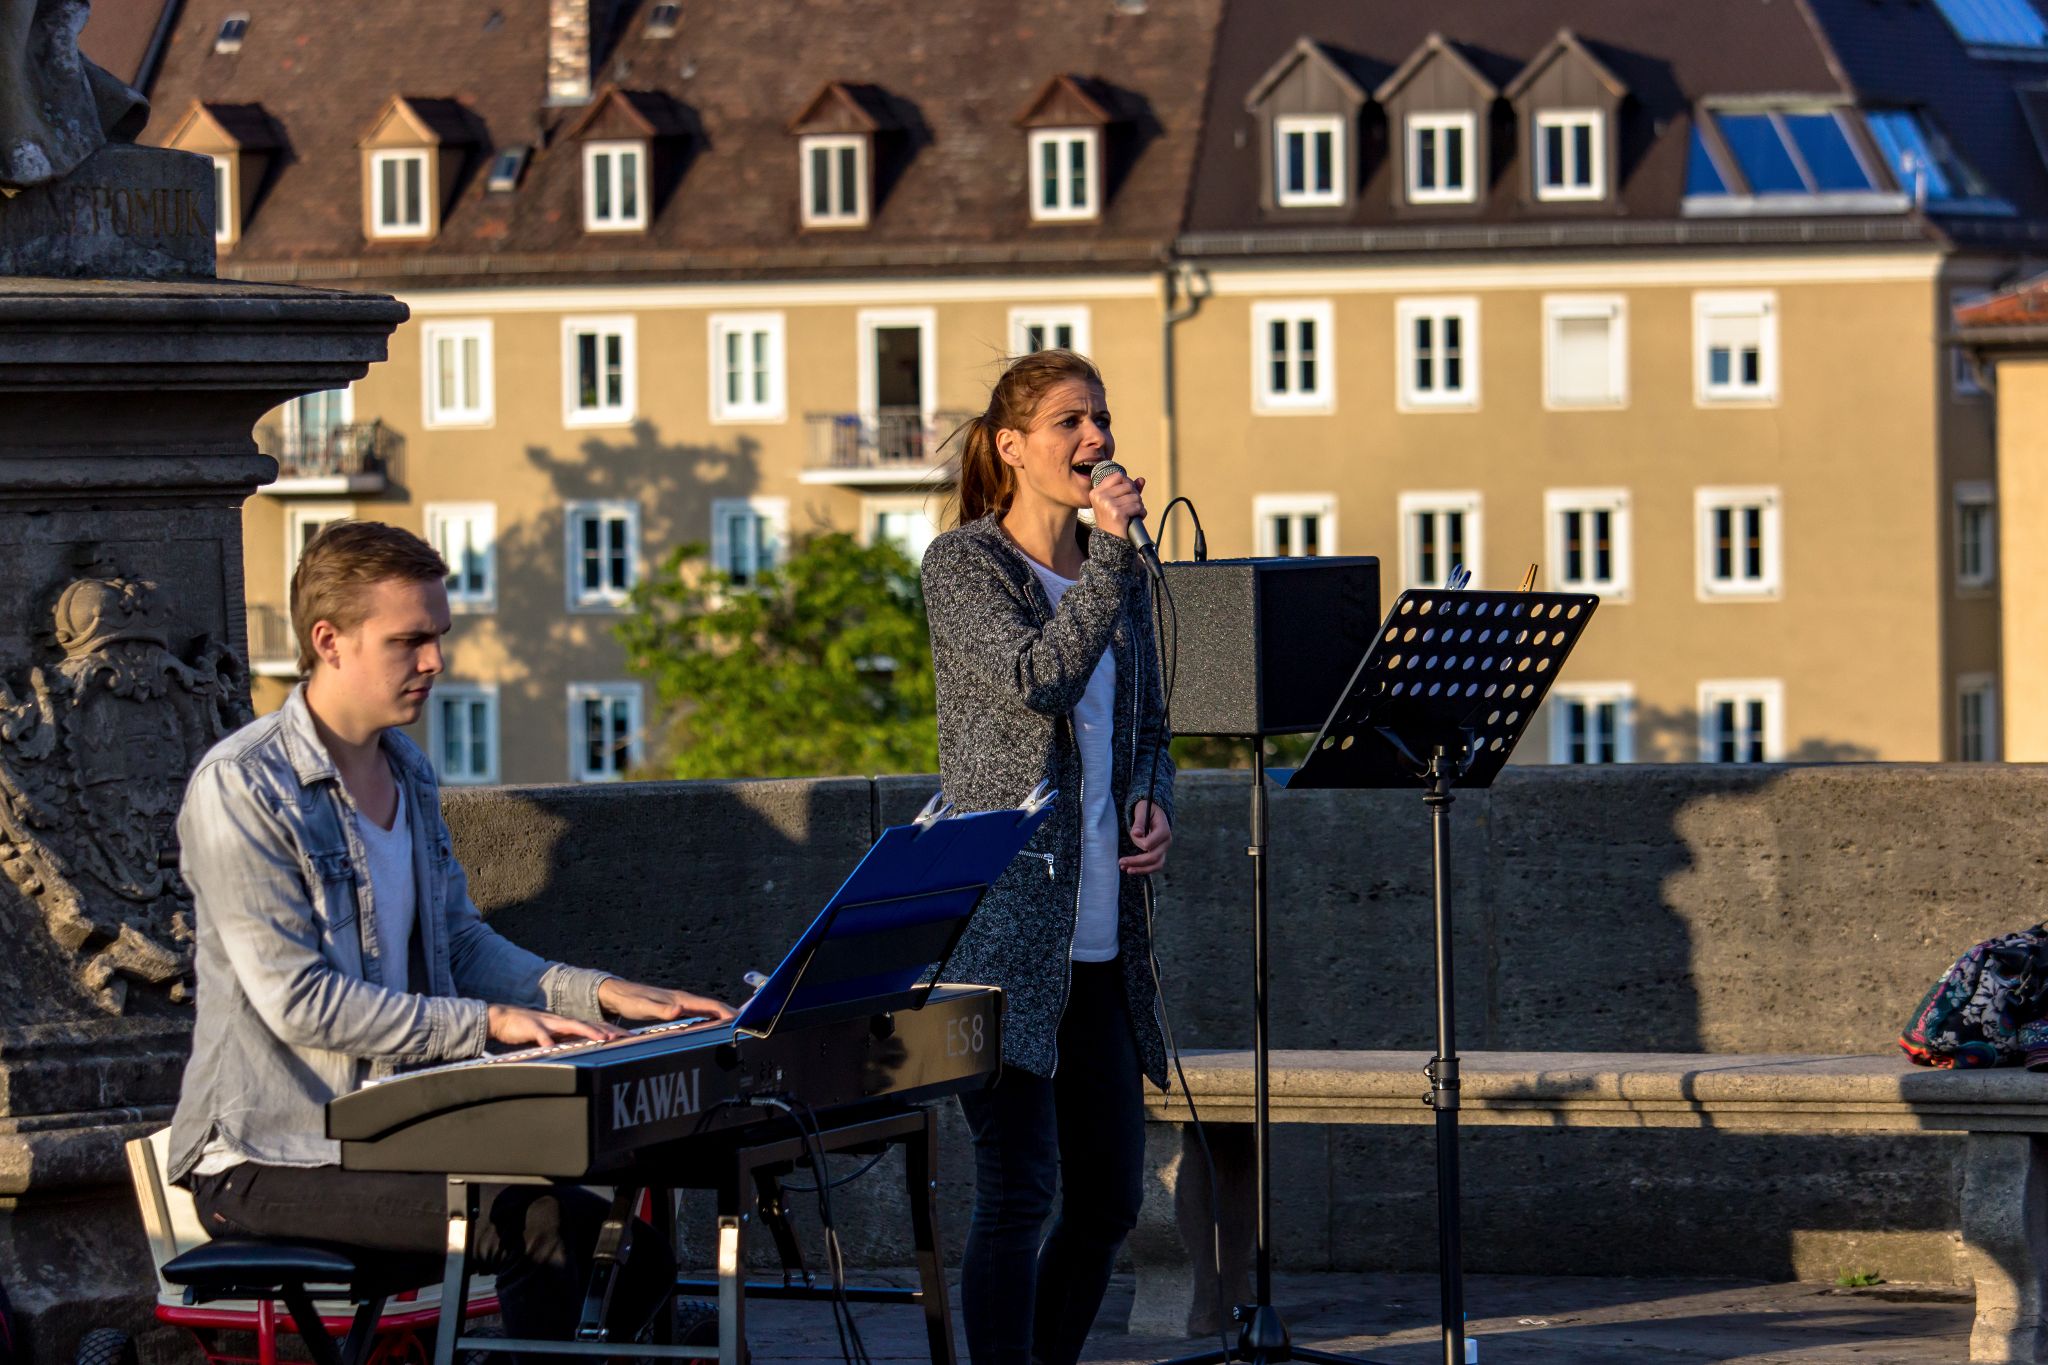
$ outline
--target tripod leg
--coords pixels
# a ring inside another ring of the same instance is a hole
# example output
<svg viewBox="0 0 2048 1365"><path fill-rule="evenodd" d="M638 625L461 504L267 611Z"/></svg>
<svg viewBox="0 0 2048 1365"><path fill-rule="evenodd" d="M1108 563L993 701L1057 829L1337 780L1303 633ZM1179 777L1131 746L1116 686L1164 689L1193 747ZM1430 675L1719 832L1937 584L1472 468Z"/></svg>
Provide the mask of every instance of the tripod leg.
<svg viewBox="0 0 2048 1365"><path fill-rule="evenodd" d="M1460 1191L1458 1157L1458 1114L1461 1086L1455 1040L1451 875L1450 810L1453 801L1447 751L1439 745L1432 754L1429 767L1430 786L1424 797L1432 822L1438 1049L1427 1070L1433 1085L1428 1100L1435 1111L1437 1192L1442 1333L1442 1365L1464 1365L1464 1345Z"/></svg>

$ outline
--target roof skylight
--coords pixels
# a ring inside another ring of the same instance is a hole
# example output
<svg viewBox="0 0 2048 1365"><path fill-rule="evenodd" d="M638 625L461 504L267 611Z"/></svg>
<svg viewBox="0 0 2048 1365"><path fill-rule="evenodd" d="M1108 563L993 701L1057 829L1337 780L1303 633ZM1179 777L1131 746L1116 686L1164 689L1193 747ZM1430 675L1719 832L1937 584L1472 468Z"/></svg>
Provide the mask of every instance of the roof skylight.
<svg viewBox="0 0 2048 1365"><path fill-rule="evenodd" d="M1963 43L1974 46L2038 49L2048 48L2048 26L2029 0L1935 0L1936 4Z"/></svg>
<svg viewBox="0 0 2048 1365"><path fill-rule="evenodd" d="M249 23L249 14L239 12L228 15L221 24L212 47L216 53L231 54L240 51Z"/></svg>

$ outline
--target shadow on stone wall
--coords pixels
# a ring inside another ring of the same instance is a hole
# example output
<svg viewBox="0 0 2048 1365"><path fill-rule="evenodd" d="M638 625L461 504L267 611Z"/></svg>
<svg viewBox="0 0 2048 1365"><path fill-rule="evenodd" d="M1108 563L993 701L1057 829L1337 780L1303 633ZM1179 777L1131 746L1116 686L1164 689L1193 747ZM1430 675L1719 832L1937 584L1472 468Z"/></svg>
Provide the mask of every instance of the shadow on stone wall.
<svg viewBox="0 0 2048 1365"><path fill-rule="evenodd" d="M2048 806L2048 773L2025 767L1825 765L1798 767L1510 768L1491 792L1462 794L1455 808L1461 1036L1464 1050L1884 1052L1926 985L1970 942L2039 917L2048 868L2038 837ZM1896 1280L1953 1278L1957 1139L1946 1137L1783 1137L1745 1132L1469 1130L1463 1135L1470 1270L1826 1277L1865 1270ZM864 850L871 829L912 815L936 779L509 789L448 794L458 847L492 922L538 951L659 980L732 991L742 969L768 966ZM1277 1046L1428 1049L1432 1027L1427 827L1419 795L1279 792L1272 804L1273 1021ZM1277 1244L1283 1267L1432 1269L1435 1248L1429 1129L1302 1127L1276 1130ZM1245 1046L1251 1036L1245 773L1184 774L1176 851L1162 890L1158 940L1174 1024L1184 1047ZM834 1196L858 1262L904 1264L906 1234L894 1164ZM948 1247L958 1254L969 1188L964 1137L949 1105L943 1193Z"/></svg>

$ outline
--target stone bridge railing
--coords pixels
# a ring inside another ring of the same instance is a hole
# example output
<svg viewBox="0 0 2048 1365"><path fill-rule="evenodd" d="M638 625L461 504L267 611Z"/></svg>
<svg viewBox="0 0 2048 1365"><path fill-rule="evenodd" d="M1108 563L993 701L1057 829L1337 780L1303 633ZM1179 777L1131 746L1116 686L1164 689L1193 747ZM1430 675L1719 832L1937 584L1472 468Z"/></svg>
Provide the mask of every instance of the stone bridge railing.
<svg viewBox="0 0 2048 1365"><path fill-rule="evenodd" d="M1459 796L1456 823L1462 1045L1468 1049L1885 1052L1926 985L1972 941L2041 920L2048 873L2048 770L2018 767L1844 765L1780 768L1511 769L1493 790ZM512 938L553 956L732 993L745 969L767 968L883 825L913 815L935 778L486 789L447 794L446 809L478 902ZM1469 1268L1486 1271L1828 1276L1855 1269L1899 1280L1954 1276L1954 1145L1946 1138L1781 1139L1755 1133L1489 1131L1465 1134ZM1414 794L1277 793L1271 807L1275 1046L1425 1049L1432 1031L1427 821ZM1425 1269L1433 1247L1431 1167L1425 1129L1279 1129L1276 1234L1284 1266ZM1183 1046L1241 1046L1250 1040L1245 775L1201 772L1182 778L1178 840L1161 892L1158 952ZM857 1224L848 1252L876 1262L905 1260L901 1230L884 1192L876 1205L834 1196ZM958 1250L969 1182L958 1123L947 1158L950 1248Z"/></svg>

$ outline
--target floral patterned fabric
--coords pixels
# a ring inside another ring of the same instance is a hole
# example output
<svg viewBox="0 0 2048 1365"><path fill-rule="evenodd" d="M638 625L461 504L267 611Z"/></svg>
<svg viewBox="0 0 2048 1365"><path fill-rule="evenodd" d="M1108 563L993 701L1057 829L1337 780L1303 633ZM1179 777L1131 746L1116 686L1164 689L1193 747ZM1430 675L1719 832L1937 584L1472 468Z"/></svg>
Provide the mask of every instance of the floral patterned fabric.
<svg viewBox="0 0 2048 1365"><path fill-rule="evenodd" d="M1942 1068L1969 1068L2023 1064L2032 1069L2048 1069L2048 991L2048 925L1988 939L1972 947L1936 983L1919 1004L1900 1039L1900 1046L1915 1063Z"/></svg>

